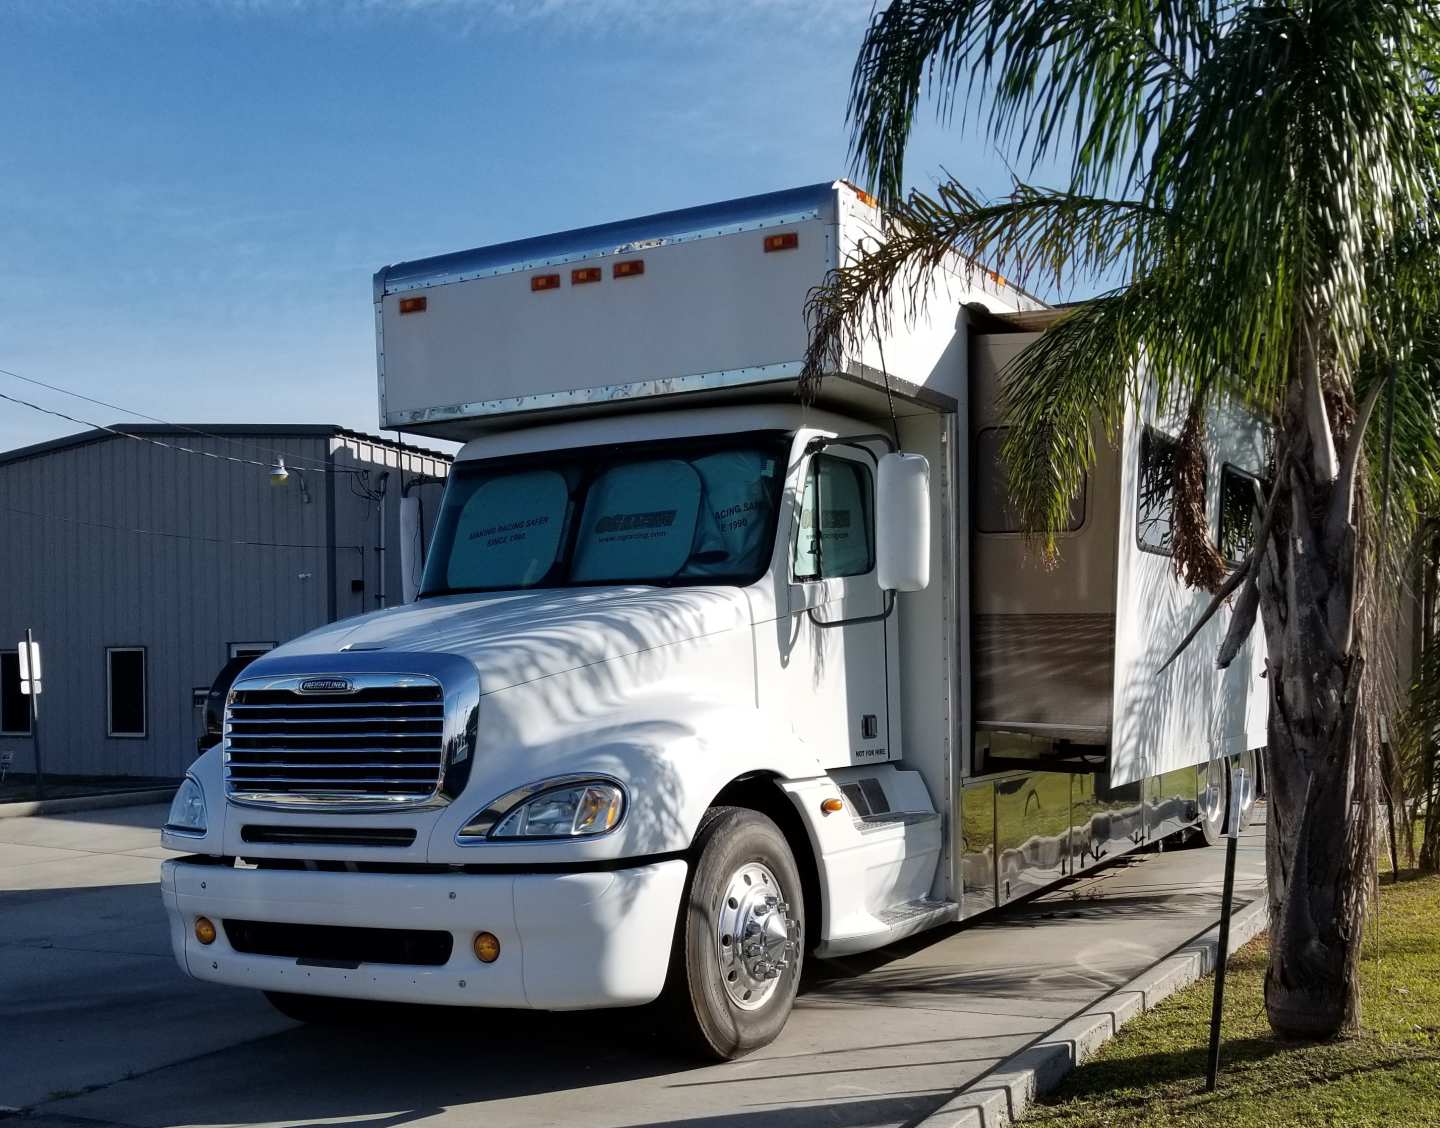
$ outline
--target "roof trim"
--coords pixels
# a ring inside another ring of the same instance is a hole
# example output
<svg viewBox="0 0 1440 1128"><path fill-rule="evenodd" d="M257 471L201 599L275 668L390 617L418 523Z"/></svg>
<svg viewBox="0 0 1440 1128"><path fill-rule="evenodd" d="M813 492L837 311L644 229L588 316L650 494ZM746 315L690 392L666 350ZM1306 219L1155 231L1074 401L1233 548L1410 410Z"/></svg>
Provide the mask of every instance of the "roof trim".
<svg viewBox="0 0 1440 1128"><path fill-rule="evenodd" d="M772 221L792 221L800 213L834 214L834 202L840 181L833 180L800 187L696 206L392 264L374 274L374 297L377 302L386 294L563 261L586 255L623 252L702 233Z"/></svg>
<svg viewBox="0 0 1440 1128"><path fill-rule="evenodd" d="M96 428L29 445L0 453L0 466L44 456L48 454L127 436L149 437L172 436L189 438L251 436L278 438L291 437L345 437L408 453L429 457L448 463L454 458L446 453L331 424L257 424L116 424L108 429Z"/></svg>

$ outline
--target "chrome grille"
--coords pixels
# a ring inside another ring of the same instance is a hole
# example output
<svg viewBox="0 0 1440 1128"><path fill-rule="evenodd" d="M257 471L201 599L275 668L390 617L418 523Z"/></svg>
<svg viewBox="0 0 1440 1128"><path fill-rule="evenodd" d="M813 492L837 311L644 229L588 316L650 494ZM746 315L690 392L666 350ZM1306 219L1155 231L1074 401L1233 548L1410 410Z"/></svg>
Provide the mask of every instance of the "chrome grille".
<svg viewBox="0 0 1440 1128"><path fill-rule="evenodd" d="M424 802L437 794L444 774L445 705L442 687L432 679L366 676L347 679L285 678L238 685L226 705L225 766L228 795L237 801L289 805L358 803L388 806ZM326 684L324 692L303 692L302 685ZM350 686L337 692L331 684Z"/></svg>

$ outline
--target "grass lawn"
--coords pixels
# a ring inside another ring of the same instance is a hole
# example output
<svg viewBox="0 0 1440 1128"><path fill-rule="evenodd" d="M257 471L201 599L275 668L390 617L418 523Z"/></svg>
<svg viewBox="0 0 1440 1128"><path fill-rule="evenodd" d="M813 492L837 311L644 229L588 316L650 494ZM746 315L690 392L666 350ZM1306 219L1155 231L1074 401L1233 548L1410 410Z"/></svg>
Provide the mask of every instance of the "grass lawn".
<svg viewBox="0 0 1440 1128"><path fill-rule="evenodd" d="M1378 919L1373 909L1367 927L1362 982L1362 1036L1320 1045L1289 1045L1271 1036L1263 1008L1265 936L1249 944L1232 959L1227 977L1219 1089L1213 1094L1203 1091L1213 980L1206 979L1182 991L1127 1026L1090 1061L1072 1073L1057 1090L1032 1107L1024 1122L1027 1128L1191 1128L1313 1128L1317 1126L1440 1126L1440 877L1405 877L1397 884L1382 880Z"/></svg>

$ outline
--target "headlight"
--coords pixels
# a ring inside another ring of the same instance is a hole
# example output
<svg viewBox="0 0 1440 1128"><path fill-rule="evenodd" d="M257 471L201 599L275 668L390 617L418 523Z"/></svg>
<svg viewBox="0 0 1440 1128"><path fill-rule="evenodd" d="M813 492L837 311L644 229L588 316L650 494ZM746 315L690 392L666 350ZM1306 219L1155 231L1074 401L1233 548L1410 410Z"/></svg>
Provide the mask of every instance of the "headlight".
<svg viewBox="0 0 1440 1128"><path fill-rule="evenodd" d="M187 775L173 798L165 826L166 831L202 837L207 831L207 820L204 793L196 778Z"/></svg>
<svg viewBox="0 0 1440 1128"><path fill-rule="evenodd" d="M591 779L578 781L550 781L511 793L487 807L460 832L460 839L570 838L605 833L618 825L624 814L626 799L624 790L618 782Z"/></svg>

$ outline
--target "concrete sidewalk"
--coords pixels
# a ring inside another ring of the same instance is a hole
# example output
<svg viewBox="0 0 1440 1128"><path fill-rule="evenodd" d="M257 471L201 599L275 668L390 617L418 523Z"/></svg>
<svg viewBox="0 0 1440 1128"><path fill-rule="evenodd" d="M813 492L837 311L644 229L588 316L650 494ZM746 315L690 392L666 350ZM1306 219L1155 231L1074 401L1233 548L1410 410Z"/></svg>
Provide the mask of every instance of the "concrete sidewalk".
<svg viewBox="0 0 1440 1128"><path fill-rule="evenodd" d="M0 1053L0 1104L27 1107L22 1125L159 1126L235 1124L460 1125L534 1126L572 1123L616 1128L684 1124L692 1128L914 1125L945 1109L943 1124L971 1124L961 1091L1010 1093L1018 1055L1043 1053L1052 1033L1206 931L1217 919L1223 850L1198 850L1135 856L982 924L919 938L897 949L815 968L788 1028L776 1044L740 1062L705 1067L672 1055L647 1010L553 1016L499 1012L419 1012L411 1024L355 1033L297 1027L273 1015L256 994L186 981L170 961L155 875L155 831L165 809L157 807L0 823L0 890L0 982L8 1036ZM1237 897L1252 900L1263 887L1263 842L1259 828L1241 843Z"/></svg>

